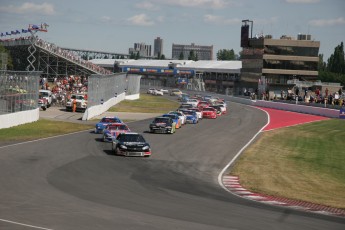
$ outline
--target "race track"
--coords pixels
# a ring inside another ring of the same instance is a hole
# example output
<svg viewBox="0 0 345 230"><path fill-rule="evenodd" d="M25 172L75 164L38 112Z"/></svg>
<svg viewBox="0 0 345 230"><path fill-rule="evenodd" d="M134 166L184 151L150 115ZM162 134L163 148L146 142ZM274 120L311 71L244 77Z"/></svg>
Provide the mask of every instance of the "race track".
<svg viewBox="0 0 345 230"><path fill-rule="evenodd" d="M225 229L229 230L242 229L281 229L345 229L345 219L329 216L261 204L235 196L224 190L218 183L218 175L237 153L267 122L266 114L258 109L238 104L229 103L230 113L215 120L204 120L196 125L186 125L172 135L152 134L146 132L151 119L133 122L128 124L131 130L143 133L152 146L153 155L149 158L128 158L111 155L111 145L100 141L101 136L90 131L4 147L0 147L0 230L44 229L65 230L131 229L188 229L202 230Z"/></svg>

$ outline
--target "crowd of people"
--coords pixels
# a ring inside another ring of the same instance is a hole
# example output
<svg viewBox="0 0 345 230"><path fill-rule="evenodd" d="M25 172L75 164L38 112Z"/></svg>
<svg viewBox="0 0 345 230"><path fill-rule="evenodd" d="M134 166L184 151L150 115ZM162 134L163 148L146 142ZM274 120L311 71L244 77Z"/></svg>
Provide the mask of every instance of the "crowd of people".
<svg viewBox="0 0 345 230"><path fill-rule="evenodd" d="M65 106L67 101L70 100L72 94L75 94L82 93L87 95L88 86L88 82L86 77L82 76L77 76L73 75L60 78L54 77L53 83L49 83L47 79L45 78L41 78L40 83L40 88L43 89L52 91L52 104L54 105L61 106Z"/></svg>

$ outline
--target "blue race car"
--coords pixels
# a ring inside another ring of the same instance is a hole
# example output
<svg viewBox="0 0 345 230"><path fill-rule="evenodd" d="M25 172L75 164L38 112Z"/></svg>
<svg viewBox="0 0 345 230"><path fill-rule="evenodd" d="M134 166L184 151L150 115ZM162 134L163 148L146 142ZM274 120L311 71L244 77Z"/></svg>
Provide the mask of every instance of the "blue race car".
<svg viewBox="0 0 345 230"><path fill-rule="evenodd" d="M112 123L123 123L121 119L115 116L116 117L104 117L96 124L95 129L95 133L103 133L103 131L107 126L108 125Z"/></svg>
<svg viewBox="0 0 345 230"><path fill-rule="evenodd" d="M182 125L182 121L178 115L176 114L163 114L162 117L168 117L172 118L172 119L176 124L175 128L177 129L181 127Z"/></svg>
<svg viewBox="0 0 345 230"><path fill-rule="evenodd" d="M197 124L199 120L199 118L196 112L191 110L181 110L186 116L186 123Z"/></svg>

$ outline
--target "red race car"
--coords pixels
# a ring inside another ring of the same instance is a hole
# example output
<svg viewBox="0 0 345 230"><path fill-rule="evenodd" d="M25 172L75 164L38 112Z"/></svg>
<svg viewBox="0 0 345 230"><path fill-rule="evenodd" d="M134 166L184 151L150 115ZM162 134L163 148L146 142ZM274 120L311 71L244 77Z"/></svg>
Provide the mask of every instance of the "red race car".
<svg viewBox="0 0 345 230"><path fill-rule="evenodd" d="M204 107L203 109L202 107L203 114L203 118L207 118L216 119L217 117L217 110L215 108L209 107Z"/></svg>

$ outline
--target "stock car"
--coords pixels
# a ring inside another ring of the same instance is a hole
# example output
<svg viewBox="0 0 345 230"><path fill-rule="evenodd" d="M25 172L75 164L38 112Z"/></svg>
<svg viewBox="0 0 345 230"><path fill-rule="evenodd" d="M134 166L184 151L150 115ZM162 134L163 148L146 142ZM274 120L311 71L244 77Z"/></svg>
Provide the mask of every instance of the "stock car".
<svg viewBox="0 0 345 230"><path fill-rule="evenodd" d="M217 110L215 108L209 107L204 107L203 109L202 107L203 114L203 118L209 118L216 119L217 117Z"/></svg>
<svg viewBox="0 0 345 230"><path fill-rule="evenodd" d="M203 118L203 114L202 109L197 107L198 108L189 108L189 110L196 112L197 115L199 120Z"/></svg>
<svg viewBox="0 0 345 230"><path fill-rule="evenodd" d="M184 112L176 111L170 111L169 114L177 114L180 118L183 126L186 122L186 116L182 113Z"/></svg>
<svg viewBox="0 0 345 230"><path fill-rule="evenodd" d="M110 142L114 140L120 133L130 132L130 130L126 124L122 123L112 123L108 125L107 126L103 131L103 141L106 142Z"/></svg>
<svg viewBox="0 0 345 230"><path fill-rule="evenodd" d="M219 106L219 107L221 110L222 114L226 114L227 112L227 107L223 104L215 104L215 106Z"/></svg>
<svg viewBox="0 0 345 230"><path fill-rule="evenodd" d="M175 133L176 129L176 124L171 117L164 117L160 116L162 117L156 117L150 124L149 128L151 133L157 133L155 132L164 133L171 133L171 134Z"/></svg>
<svg viewBox="0 0 345 230"><path fill-rule="evenodd" d="M123 123L121 119L115 116L116 117L103 117L95 126L95 131L93 132L98 133L103 133L103 131L106 127L108 125L111 123Z"/></svg>
<svg viewBox="0 0 345 230"><path fill-rule="evenodd" d="M189 110L183 110L182 112L185 114L186 118L186 123L197 124L199 120L198 117L197 113L195 111Z"/></svg>
<svg viewBox="0 0 345 230"><path fill-rule="evenodd" d="M141 134L137 133L130 132L126 133L120 133L115 140L112 141L112 151L116 154L114 155L133 156L142 156L147 157L151 156L151 148L149 144L144 138Z"/></svg>
<svg viewBox="0 0 345 230"><path fill-rule="evenodd" d="M206 101L200 101L197 106L197 107L203 109L201 108L207 107L211 104L210 103Z"/></svg>
<svg viewBox="0 0 345 230"><path fill-rule="evenodd" d="M162 117L168 117L172 118L176 125L175 126L176 129L179 129L182 125L182 121L180 117L176 114L163 114Z"/></svg>
<svg viewBox="0 0 345 230"><path fill-rule="evenodd" d="M221 105L211 105L208 107L214 108L216 110L217 114L217 116L221 116L223 113L222 108L221 110Z"/></svg>

